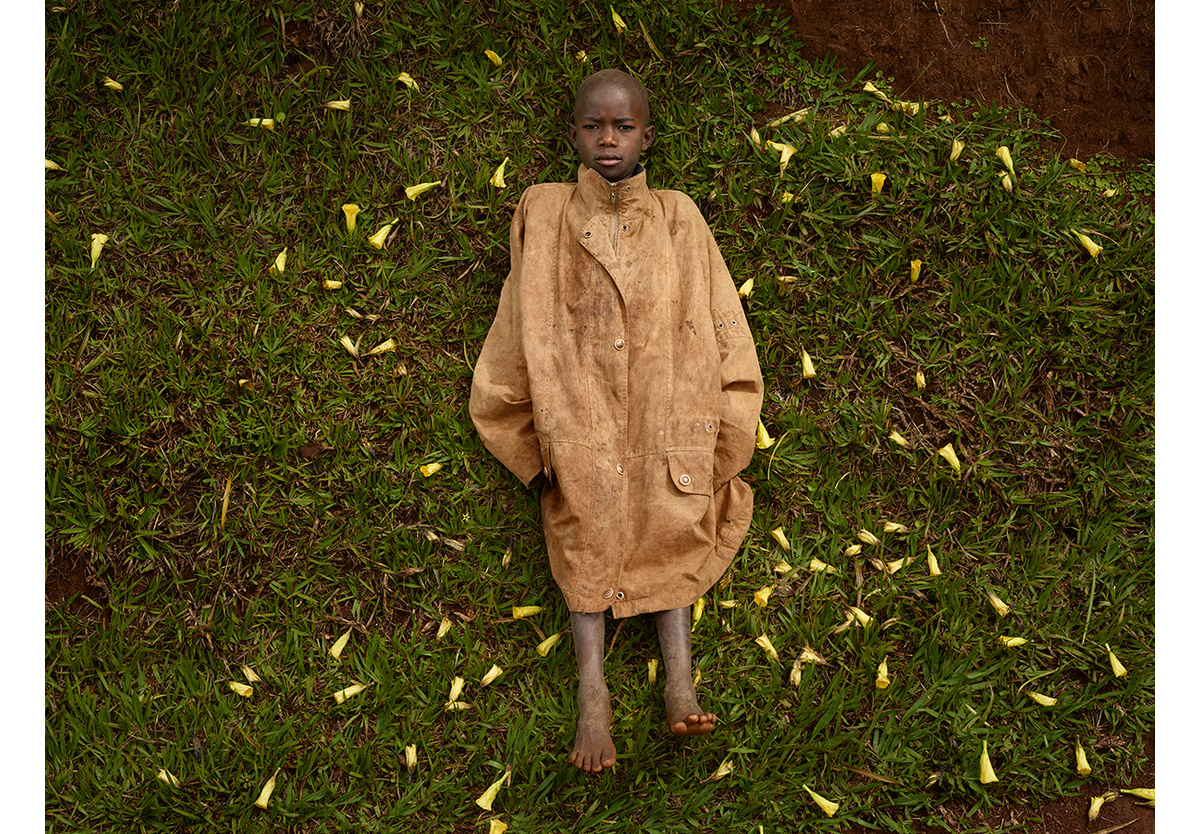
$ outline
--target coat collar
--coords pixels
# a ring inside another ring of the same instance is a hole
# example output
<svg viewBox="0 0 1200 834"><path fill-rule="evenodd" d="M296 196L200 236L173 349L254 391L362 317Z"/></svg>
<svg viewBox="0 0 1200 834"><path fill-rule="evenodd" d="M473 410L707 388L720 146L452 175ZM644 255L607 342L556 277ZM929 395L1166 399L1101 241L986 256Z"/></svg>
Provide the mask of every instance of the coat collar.
<svg viewBox="0 0 1200 834"><path fill-rule="evenodd" d="M590 212L611 212L615 205L621 214L650 213L651 207L651 195L646 180L646 169L639 164L637 171L629 177L616 183L611 183L597 172L580 164L578 171L578 192Z"/></svg>

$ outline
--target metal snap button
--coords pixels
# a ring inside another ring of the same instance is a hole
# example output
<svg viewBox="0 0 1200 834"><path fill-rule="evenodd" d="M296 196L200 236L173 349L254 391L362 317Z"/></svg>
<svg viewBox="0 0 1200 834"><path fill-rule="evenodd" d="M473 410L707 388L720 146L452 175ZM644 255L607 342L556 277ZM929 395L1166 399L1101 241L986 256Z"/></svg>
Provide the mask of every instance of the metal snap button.
<svg viewBox="0 0 1200 834"><path fill-rule="evenodd" d="M691 482L691 477L687 474L682 474L679 478L679 483L684 486L688 486Z"/></svg>
<svg viewBox="0 0 1200 834"><path fill-rule="evenodd" d="M616 597L619 600L623 600L625 596L623 592L617 592Z"/></svg>
<svg viewBox="0 0 1200 834"><path fill-rule="evenodd" d="M603 598L608 599L612 597L614 593L613 589L609 588L603 592Z"/></svg>
<svg viewBox="0 0 1200 834"><path fill-rule="evenodd" d="M627 191L625 192L630 192L631 190L631 186L627 185L625 190Z"/></svg>
<svg viewBox="0 0 1200 834"><path fill-rule="evenodd" d="M618 339L614 342L614 346L616 350L623 350L625 346L625 341L622 339Z"/></svg>
<svg viewBox="0 0 1200 834"><path fill-rule="evenodd" d="M628 231L628 225L622 225L621 230L621 231L626 232Z"/></svg>
<svg viewBox="0 0 1200 834"><path fill-rule="evenodd" d="M735 320L731 320L730 324L733 326L735 326L737 325L737 321Z"/></svg>
<svg viewBox="0 0 1200 834"><path fill-rule="evenodd" d="M723 329L724 327L724 323L722 322L718 322L717 327L719 329Z"/></svg>
<svg viewBox="0 0 1200 834"><path fill-rule="evenodd" d="M585 231L583 236L586 238L590 238L592 236L592 232L590 231Z"/></svg>
<svg viewBox="0 0 1200 834"><path fill-rule="evenodd" d="M709 423L707 424L706 425L706 431L711 432L714 430L713 424Z"/></svg>
<svg viewBox="0 0 1200 834"><path fill-rule="evenodd" d="M618 474L623 475L624 473L624 469L622 465L618 464L616 468Z"/></svg>

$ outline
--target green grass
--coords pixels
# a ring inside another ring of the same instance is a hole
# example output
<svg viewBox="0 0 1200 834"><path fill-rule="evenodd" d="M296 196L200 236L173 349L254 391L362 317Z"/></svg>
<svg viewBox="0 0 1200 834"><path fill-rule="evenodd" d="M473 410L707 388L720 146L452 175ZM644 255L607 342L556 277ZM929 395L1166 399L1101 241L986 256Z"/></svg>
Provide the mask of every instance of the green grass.
<svg viewBox="0 0 1200 834"><path fill-rule="evenodd" d="M619 37L603 3L368 3L359 21L351 4L74 4L46 14L46 155L66 170L46 173L46 283L46 546L50 581L75 580L46 614L46 827L48 831L279 830L483 831L494 816L520 831L704 831L981 829L986 811L1014 801L1080 796L1123 785L1142 763L1140 740L1154 723L1154 215L1143 203L1154 171L1122 175L1108 158L1079 173L1048 150L1053 132L1031 114L932 103L916 116L895 112L826 65L809 65L782 23L697 3L620 3L629 31ZM722 721L712 738L682 742L666 736L660 696L646 681L657 639L644 617L608 629L619 765L612 775L587 779L565 764L573 732L574 661L569 635L543 659L533 647L569 622L545 562L536 500L483 449L465 412L471 376L507 267L507 224L523 187L575 176L564 128L572 88L590 70L612 65L637 73L650 87L659 137L647 160L652 184L684 190L702 207L737 282L756 279L747 303L767 387L762 420L776 440L746 471L757 498L752 530L693 633L702 700ZM489 814L472 802L510 765L514 776ZM357 360L338 344L343 335L367 348L394 338L396 352ZM749 130L797 149L781 176L777 152L751 144ZM1012 194L1001 188L997 147L1009 146L1018 173ZM264 679L247 700L228 689L245 663ZM467 711L443 709L453 677L464 676ZM985 739L1000 782L979 784L979 754ZM851 604L876 617L872 627L839 629ZM882 545L844 556L861 528L882 536ZM788 677L805 645L829 661ZM827 820L801 785L842 804ZM1074 773L1075 741L1088 748L1092 777ZM331 694L355 681L371 687L338 706ZM93 271L88 250L95 232L111 236ZM1105 247L1093 261L1073 236L1078 229ZM356 232L347 233L340 205L362 205ZM958 475L935 452L950 442L964 465ZM251 804L278 769L269 811ZM769 129L769 120L805 106L807 118ZM1013 608L1001 621L985 599L990 589ZM513 604L544 606L532 620L512 621ZM443 185L411 201L403 187L438 180ZM774 665L753 640L765 633L782 656ZM893 684L875 689L875 668L886 656ZM339 661L326 650L348 628L352 638ZM813 556L839 568L837 576L808 573ZM382 251L365 239L396 218ZM871 563L916 557L893 576ZM507 156L507 189L486 183ZM477 682L494 662L506 673L487 688ZM1059 697L1055 708L1037 707L1029 690ZM1105 643L1130 671L1113 677ZM278 119L274 132L244 125L261 116ZM887 174L883 194L870 194L870 173ZM779 526L792 544L784 554L768 533ZM766 584L776 588L763 609L750 600ZM812 355L817 376L802 377L801 350ZM1018 650L999 646L1000 634L1028 638ZM908 534L882 534L885 519L905 523ZM182 780L178 789L155 779L161 767ZM415 772L403 766L408 744L419 749ZM927 546L944 573L928 576ZM285 273L268 269L287 246ZM323 107L350 98L349 114Z"/></svg>

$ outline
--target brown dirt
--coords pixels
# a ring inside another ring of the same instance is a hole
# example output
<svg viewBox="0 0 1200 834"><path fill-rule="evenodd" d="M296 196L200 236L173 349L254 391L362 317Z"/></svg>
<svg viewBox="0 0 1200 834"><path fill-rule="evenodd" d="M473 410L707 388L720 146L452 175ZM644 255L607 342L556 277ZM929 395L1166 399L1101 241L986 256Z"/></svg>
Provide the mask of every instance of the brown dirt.
<svg viewBox="0 0 1200 834"><path fill-rule="evenodd" d="M812 61L832 55L848 81L868 63L895 80L895 95L911 101L920 98L1026 108L1045 119L1061 134L1060 154L1081 159L1103 152L1129 161L1155 159L1155 121L1154 3L1129 0L805 0L766 0L765 4L787 14L806 47L801 53ZM733 0L741 7L756 5L755 0Z"/></svg>

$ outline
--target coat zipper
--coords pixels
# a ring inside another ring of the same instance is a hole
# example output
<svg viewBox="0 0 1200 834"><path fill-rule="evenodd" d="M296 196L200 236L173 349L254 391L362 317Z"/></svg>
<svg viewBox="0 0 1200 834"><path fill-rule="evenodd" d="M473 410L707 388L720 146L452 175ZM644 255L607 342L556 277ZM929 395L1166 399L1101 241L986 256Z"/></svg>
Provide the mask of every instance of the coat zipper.
<svg viewBox="0 0 1200 834"><path fill-rule="evenodd" d="M618 218L617 201L617 194L614 188L610 193L610 200L613 207L612 232L612 247L615 255L617 244L617 222Z"/></svg>

